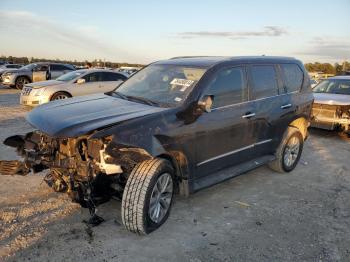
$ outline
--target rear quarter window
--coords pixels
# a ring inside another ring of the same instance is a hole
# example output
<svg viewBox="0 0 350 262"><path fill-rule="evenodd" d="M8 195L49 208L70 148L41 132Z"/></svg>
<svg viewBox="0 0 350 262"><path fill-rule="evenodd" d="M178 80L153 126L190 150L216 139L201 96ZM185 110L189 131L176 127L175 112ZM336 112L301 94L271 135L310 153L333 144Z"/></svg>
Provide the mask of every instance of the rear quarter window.
<svg viewBox="0 0 350 262"><path fill-rule="evenodd" d="M293 92L300 91L302 85L303 79L303 73L297 64L282 64L280 65L283 77L284 85L284 91L288 93Z"/></svg>
<svg viewBox="0 0 350 262"><path fill-rule="evenodd" d="M251 98L252 100L256 99L274 96L278 94L278 88L276 71L273 65L253 65L250 69L252 83Z"/></svg>

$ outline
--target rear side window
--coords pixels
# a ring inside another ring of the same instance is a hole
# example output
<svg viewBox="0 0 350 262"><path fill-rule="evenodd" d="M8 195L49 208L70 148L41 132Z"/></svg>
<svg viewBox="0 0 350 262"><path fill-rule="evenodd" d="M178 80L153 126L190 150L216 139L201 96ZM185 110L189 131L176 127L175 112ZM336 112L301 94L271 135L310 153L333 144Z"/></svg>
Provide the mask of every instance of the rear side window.
<svg viewBox="0 0 350 262"><path fill-rule="evenodd" d="M72 68L70 68L64 65L56 64L52 64L51 66L50 64L50 69L53 71L61 71L68 70L72 70Z"/></svg>
<svg viewBox="0 0 350 262"><path fill-rule="evenodd" d="M256 99L268 97L277 95L278 91L277 78L275 69L273 65L257 65L251 67L252 89L252 93L251 97L252 99Z"/></svg>
<svg viewBox="0 0 350 262"><path fill-rule="evenodd" d="M127 78L123 75L118 73L110 72L104 72L103 75L103 80L101 81L125 81L126 79Z"/></svg>
<svg viewBox="0 0 350 262"><path fill-rule="evenodd" d="M284 77L284 84L285 92L289 93L292 92L298 91L302 88L301 87L303 80L303 73L299 67L295 64L282 64L281 67L282 73Z"/></svg>
<svg viewBox="0 0 350 262"><path fill-rule="evenodd" d="M246 89L245 72L244 68L240 67L235 67L233 68L223 69L217 72L215 76L210 83L207 91L205 92L209 95L214 95L213 108L215 108L233 104L242 102L246 100Z"/></svg>

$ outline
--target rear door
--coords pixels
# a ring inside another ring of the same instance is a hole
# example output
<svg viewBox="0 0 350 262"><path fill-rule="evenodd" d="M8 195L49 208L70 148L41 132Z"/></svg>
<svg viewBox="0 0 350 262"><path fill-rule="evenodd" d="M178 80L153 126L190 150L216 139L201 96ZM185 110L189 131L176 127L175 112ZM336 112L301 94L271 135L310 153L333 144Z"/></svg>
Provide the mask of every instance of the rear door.
<svg viewBox="0 0 350 262"><path fill-rule="evenodd" d="M298 111L298 103L304 99L300 99L301 94L300 92L302 84L304 80L304 76L303 72L297 64L291 63L284 64L279 64L278 69L279 73L282 83L280 90L279 105L280 116L279 125L275 128L276 136L282 137L285 131L289 124L293 121L297 111Z"/></svg>
<svg viewBox="0 0 350 262"><path fill-rule="evenodd" d="M50 68L51 79L55 79L62 75L71 71L73 70L69 68L64 65L58 64L52 64L51 63Z"/></svg>
<svg viewBox="0 0 350 262"><path fill-rule="evenodd" d="M276 134L275 129L278 125L280 120L280 109L281 103L279 100L279 82L276 65L271 64L258 64L249 66L250 92L250 100L253 104L254 108L253 129L253 133L252 133L254 144L254 148L253 153L254 157L257 157L268 154L273 153L275 149Z"/></svg>
<svg viewBox="0 0 350 262"><path fill-rule="evenodd" d="M215 171L231 165L235 165L250 159L250 152L252 144L251 137L252 128L250 119L244 116L250 113L254 109L248 100L246 70L243 66L225 68L218 70L213 76L206 90L202 95L214 95L214 100L211 112L202 114L196 121L194 127L195 133L196 155L196 177L203 177Z"/></svg>

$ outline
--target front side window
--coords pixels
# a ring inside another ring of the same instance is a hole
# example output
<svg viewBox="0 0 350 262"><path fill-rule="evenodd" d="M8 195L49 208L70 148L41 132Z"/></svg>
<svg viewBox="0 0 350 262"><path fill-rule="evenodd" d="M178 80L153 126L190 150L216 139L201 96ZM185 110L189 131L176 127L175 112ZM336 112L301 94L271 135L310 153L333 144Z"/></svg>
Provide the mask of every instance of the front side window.
<svg viewBox="0 0 350 262"><path fill-rule="evenodd" d="M106 79L102 81L125 81L126 79L127 78L123 75L118 73L110 72L104 72L104 77L102 78Z"/></svg>
<svg viewBox="0 0 350 262"><path fill-rule="evenodd" d="M151 65L139 71L128 79L115 91L116 95L119 95L131 98L131 99L140 100L162 104L165 106L176 106L182 104L185 99L186 99L197 83L205 73L206 69L200 68L190 67L175 65L159 65Z"/></svg>
<svg viewBox="0 0 350 262"><path fill-rule="evenodd" d="M98 72L94 72L96 73L91 73L84 76L83 78L84 78L86 82L95 82L100 81L100 77L101 78Z"/></svg>
<svg viewBox="0 0 350 262"><path fill-rule="evenodd" d="M350 80L344 80L338 79L340 80L324 80L316 86L313 90L313 92L318 93L324 93L341 94L350 95Z"/></svg>
<svg viewBox="0 0 350 262"><path fill-rule="evenodd" d="M282 64L281 67L282 73L284 77L284 82L285 90L283 90L287 93L298 91L300 90L302 85L303 79L303 73L299 67L295 64Z"/></svg>
<svg viewBox="0 0 350 262"><path fill-rule="evenodd" d="M230 105L246 101L246 91L245 76L245 72L244 68L240 67L236 67L232 68L222 69L218 71L210 82L208 88L206 92L207 95L213 95L214 97L213 104L213 108L216 108L228 105Z"/></svg>
<svg viewBox="0 0 350 262"><path fill-rule="evenodd" d="M252 94L251 99L256 99L270 97L278 94L278 88L276 74L274 66L270 65L257 65L251 67L252 88Z"/></svg>

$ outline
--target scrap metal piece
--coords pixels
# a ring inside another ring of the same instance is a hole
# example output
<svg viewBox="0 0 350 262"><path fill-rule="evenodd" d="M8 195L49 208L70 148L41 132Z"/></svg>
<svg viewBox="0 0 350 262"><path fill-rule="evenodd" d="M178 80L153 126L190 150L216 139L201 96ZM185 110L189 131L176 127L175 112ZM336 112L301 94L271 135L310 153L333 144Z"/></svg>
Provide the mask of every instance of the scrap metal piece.
<svg viewBox="0 0 350 262"><path fill-rule="evenodd" d="M30 169L26 167L25 163L21 161L17 160L5 161L7 160L1 160L0 163L0 175L20 175L24 176L28 174L30 171Z"/></svg>

